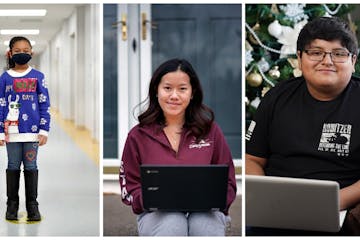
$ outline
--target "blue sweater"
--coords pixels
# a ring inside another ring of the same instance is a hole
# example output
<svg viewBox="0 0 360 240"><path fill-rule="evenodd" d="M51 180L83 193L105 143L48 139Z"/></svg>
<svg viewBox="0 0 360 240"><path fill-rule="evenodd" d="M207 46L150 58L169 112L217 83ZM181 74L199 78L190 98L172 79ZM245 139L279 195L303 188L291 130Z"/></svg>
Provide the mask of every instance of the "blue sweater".
<svg viewBox="0 0 360 240"><path fill-rule="evenodd" d="M6 134L8 142L34 142L38 141L38 134L47 136L50 128L50 103L48 91L44 76L41 72L29 67L26 71L20 73L10 69L2 74L0 77L0 140L4 140Z"/></svg>

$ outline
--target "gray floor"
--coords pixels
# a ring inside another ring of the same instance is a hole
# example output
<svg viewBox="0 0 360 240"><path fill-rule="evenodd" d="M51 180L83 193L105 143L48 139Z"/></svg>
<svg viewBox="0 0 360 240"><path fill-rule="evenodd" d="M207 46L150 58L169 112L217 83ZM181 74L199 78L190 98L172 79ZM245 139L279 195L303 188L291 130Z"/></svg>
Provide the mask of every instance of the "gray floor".
<svg viewBox="0 0 360 240"><path fill-rule="evenodd" d="M6 202L6 182L5 171L7 162L6 151L5 147L0 147L0 236L99 236L99 167L81 151L64 131L53 121L48 143L44 147L40 147L38 157L39 179L39 194L38 201L43 220L36 224L15 224L5 220ZM23 176L21 176L19 193L20 197L20 205L19 214L26 213L24 201L24 187Z"/></svg>

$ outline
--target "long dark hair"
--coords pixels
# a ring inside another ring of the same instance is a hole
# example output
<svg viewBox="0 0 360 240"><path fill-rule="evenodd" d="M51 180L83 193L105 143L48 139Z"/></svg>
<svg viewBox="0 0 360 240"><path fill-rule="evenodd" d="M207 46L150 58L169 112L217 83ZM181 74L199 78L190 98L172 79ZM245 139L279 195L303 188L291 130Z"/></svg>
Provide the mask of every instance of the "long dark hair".
<svg viewBox="0 0 360 240"><path fill-rule="evenodd" d="M137 117L141 126L143 126L155 123L165 126L165 118L162 110L158 102L157 95L158 87L164 75L170 72L174 72L179 70L185 73L189 76L192 89L192 95L193 97L188 106L185 113L185 122L184 127L189 128L198 141L205 137L209 132L214 119L214 114L211 109L202 103L203 99L203 94L201 85L198 76L189 62L183 59L171 59L161 64L155 71L151 79L147 101L148 99L149 104L148 108Z"/></svg>
<svg viewBox="0 0 360 240"><path fill-rule="evenodd" d="M9 51L11 52L13 47L16 42L20 41L24 41L28 42L28 43L32 49L32 47L31 42L25 37L21 36L17 36L15 37L14 37L10 40L9 45ZM8 53L7 57L8 63L8 69L13 68L15 67L15 63L12 59Z"/></svg>

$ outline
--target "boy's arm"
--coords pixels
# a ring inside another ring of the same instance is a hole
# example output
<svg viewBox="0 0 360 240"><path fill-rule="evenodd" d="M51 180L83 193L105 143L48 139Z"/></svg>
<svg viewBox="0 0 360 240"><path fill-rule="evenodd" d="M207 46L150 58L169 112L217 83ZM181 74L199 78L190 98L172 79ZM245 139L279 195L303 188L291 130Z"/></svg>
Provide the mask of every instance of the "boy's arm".
<svg viewBox="0 0 360 240"><path fill-rule="evenodd" d="M265 175L264 170L267 160L266 158L257 157L250 154L245 154L245 170L246 174L251 175Z"/></svg>
<svg viewBox="0 0 360 240"><path fill-rule="evenodd" d="M360 203L360 180L358 180L358 181L351 185L340 190L340 210L343 210L354 206Z"/></svg>

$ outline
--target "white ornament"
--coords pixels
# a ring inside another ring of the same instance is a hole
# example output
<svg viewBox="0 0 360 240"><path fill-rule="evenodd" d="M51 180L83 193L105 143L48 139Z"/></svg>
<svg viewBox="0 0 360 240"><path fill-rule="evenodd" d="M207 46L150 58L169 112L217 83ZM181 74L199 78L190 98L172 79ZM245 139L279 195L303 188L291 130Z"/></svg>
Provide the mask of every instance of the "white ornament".
<svg viewBox="0 0 360 240"><path fill-rule="evenodd" d="M308 16L304 13L304 9L303 8L307 5L305 4L288 4L285 6L281 5L279 8L284 12L286 16L284 18L285 20L289 20L295 23L296 23L302 20L307 20L308 18Z"/></svg>
<svg viewBox="0 0 360 240"><path fill-rule="evenodd" d="M269 72L269 76L273 78L274 79L278 79L280 77L281 73L280 74L279 68L278 66L274 66Z"/></svg>
<svg viewBox="0 0 360 240"><path fill-rule="evenodd" d="M280 36L282 32L282 25L277 21L279 20L274 20L273 22L269 24L268 29L269 34L276 38L280 37Z"/></svg>
<svg viewBox="0 0 360 240"><path fill-rule="evenodd" d="M307 20L304 20L300 22L296 24L295 24L294 28L292 28L288 26L282 26L283 29L282 34L278 39L278 42L282 44L280 58L285 57L292 54L296 54L296 49L297 39L299 34L301 30L307 22Z"/></svg>
<svg viewBox="0 0 360 240"><path fill-rule="evenodd" d="M250 106L255 107L253 108L257 109L261 101L259 97L257 97L252 101L250 102Z"/></svg>
<svg viewBox="0 0 360 240"><path fill-rule="evenodd" d="M262 72L267 72L270 68L269 63L265 60L266 59L262 57L261 59L257 64L259 68Z"/></svg>
<svg viewBox="0 0 360 240"><path fill-rule="evenodd" d="M245 56L245 66L248 67L248 66L254 59L252 57L251 51L246 51Z"/></svg>

